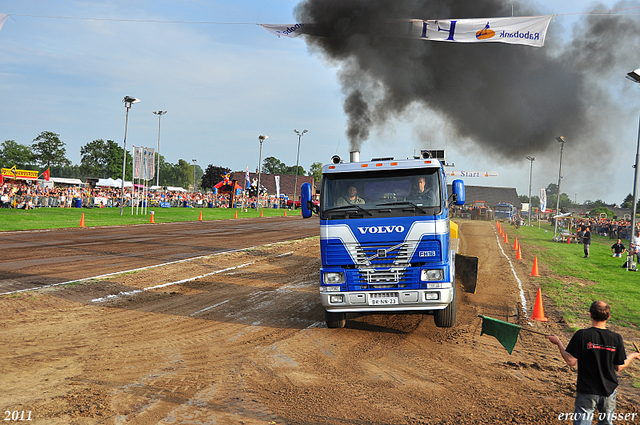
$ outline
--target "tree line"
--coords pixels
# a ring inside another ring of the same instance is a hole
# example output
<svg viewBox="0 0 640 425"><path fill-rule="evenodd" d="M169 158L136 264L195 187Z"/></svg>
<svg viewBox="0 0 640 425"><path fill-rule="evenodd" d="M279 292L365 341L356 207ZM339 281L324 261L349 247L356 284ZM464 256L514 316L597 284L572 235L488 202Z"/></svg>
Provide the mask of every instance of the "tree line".
<svg viewBox="0 0 640 425"><path fill-rule="evenodd" d="M112 140L97 139L80 147L80 164L73 164L66 156L66 144L60 139L60 135L49 131L44 131L37 136L29 146L20 144L12 140L6 140L0 144L0 167L9 169L15 165L18 169L37 169L41 172L50 169L51 176L84 180L88 178L122 178L122 169L124 149ZM176 164L168 163L161 154L159 160L159 186L174 186L186 188L195 184L196 188L212 190L214 186L222 180L224 175L230 172L229 168L209 164L204 171L198 164L192 164L181 158ZM289 167L273 156L263 160L262 172L276 174L295 174L296 166ZM132 156L127 150L126 157L125 180L131 180L133 175ZM309 175L315 175L316 181L320 180L322 164L318 162L311 165ZM305 170L298 166L298 175L305 175Z"/></svg>

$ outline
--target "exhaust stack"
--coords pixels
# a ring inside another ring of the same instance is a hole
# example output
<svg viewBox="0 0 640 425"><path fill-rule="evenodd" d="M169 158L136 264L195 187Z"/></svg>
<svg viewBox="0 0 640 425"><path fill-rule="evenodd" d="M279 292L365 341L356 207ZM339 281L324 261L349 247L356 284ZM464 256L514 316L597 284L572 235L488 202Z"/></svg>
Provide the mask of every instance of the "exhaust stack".
<svg viewBox="0 0 640 425"><path fill-rule="evenodd" d="M351 151L350 154L350 162L360 162L360 152L358 151Z"/></svg>

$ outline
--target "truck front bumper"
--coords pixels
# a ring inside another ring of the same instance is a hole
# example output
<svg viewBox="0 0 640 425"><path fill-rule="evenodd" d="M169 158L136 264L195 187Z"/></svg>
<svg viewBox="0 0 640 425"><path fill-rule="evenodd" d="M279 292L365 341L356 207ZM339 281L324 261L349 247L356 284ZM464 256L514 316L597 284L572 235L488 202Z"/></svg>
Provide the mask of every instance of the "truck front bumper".
<svg viewBox="0 0 640 425"><path fill-rule="evenodd" d="M396 289L373 291L327 292L320 292L322 306L329 312L386 312L429 311L445 309L453 300L453 288L437 289L402 290Z"/></svg>

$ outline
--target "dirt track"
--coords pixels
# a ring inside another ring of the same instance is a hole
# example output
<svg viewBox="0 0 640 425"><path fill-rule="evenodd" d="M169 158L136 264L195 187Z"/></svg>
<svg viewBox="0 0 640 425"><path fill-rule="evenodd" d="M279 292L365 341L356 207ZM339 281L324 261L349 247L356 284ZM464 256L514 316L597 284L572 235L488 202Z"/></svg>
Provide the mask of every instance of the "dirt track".
<svg viewBox="0 0 640 425"><path fill-rule="evenodd" d="M34 424L496 424L559 424L558 413L572 412L575 372L563 364L554 346L541 337L524 331L511 357L492 336L480 336L480 313L524 323L518 285L501 250L492 225L485 222L463 222L461 252L479 256L480 270L477 294L459 293L458 324L452 329L436 328L430 315L372 315L349 318L345 329L325 329L318 299L319 239L312 238L203 258L70 286L52 288L0 297L0 333L3 344L1 410L31 412ZM618 400L618 412L637 412L640 396L624 377ZM530 263L512 261L524 287L530 316L536 285L529 281ZM534 322L535 329L559 333L561 328L553 308L545 303L549 323ZM505 253L514 259L513 252L504 247Z"/></svg>

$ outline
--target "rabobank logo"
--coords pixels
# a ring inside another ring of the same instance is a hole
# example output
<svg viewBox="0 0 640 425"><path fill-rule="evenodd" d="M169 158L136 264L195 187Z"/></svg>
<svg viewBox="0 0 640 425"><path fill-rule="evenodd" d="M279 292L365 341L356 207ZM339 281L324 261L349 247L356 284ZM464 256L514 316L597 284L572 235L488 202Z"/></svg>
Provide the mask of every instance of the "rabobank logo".
<svg viewBox="0 0 640 425"><path fill-rule="evenodd" d="M488 21L486 25L482 30L476 32L476 39L481 40L489 39L494 37L496 34L490 27L490 25Z"/></svg>
<svg viewBox="0 0 640 425"><path fill-rule="evenodd" d="M283 30L281 31L277 31L277 33L283 35L287 36L295 32L300 29L305 25L303 24L298 23L294 25L287 27Z"/></svg>

